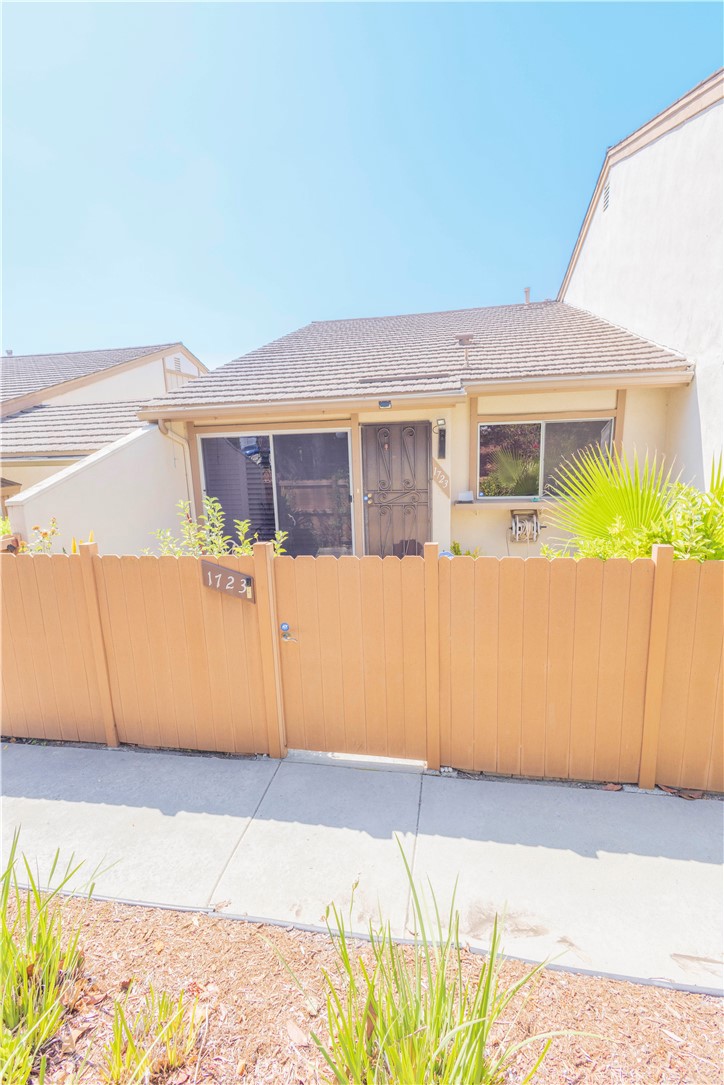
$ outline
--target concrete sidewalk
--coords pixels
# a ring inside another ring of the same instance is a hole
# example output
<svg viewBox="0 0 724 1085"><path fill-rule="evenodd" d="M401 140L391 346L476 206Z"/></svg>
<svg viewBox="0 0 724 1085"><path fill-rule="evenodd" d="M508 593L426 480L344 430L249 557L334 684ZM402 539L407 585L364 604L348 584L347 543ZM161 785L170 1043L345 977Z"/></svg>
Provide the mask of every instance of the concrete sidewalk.
<svg viewBox="0 0 724 1085"><path fill-rule="evenodd" d="M362 933L381 908L397 935L409 935L409 890L395 837L403 844L417 881L430 879L442 907L447 909L456 879L462 933L472 945L486 948L495 912L506 912L504 952L536 962L550 957L570 968L713 990L722 988L722 922L724 915L722 868L722 804L715 800L685 802L663 793L615 792L543 783L460 779L435 775L323 764L71 747L3 744L2 761L4 854L16 826L21 826L21 849L45 872L56 849L85 860L85 870L114 864L97 878L96 895L149 904L206 908L224 904L222 914L324 928L325 907L333 900L348 914L353 884L352 927Z"/></svg>

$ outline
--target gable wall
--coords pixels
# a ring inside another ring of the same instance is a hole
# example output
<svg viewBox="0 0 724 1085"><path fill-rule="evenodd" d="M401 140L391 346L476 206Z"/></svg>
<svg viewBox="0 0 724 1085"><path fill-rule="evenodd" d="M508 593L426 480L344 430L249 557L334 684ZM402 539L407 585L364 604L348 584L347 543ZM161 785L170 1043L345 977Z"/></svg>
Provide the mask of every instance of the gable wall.
<svg viewBox="0 0 724 1085"><path fill-rule="evenodd" d="M164 360L172 370L174 358L179 357L182 372L195 376L198 372L195 366L180 352L170 353L166 359L157 359L121 372L110 370L85 385L67 391L49 395L46 401L54 404L131 401L138 399L139 401L166 394L166 386L164 378Z"/></svg>
<svg viewBox="0 0 724 1085"><path fill-rule="evenodd" d="M690 387L669 392L666 438L666 455L676 459L686 476L704 485L712 458L721 448L724 413L724 392L722 384L724 275L722 256L724 165L723 139L724 107L722 101L610 168L610 201L606 211L600 198L563 299L666 347L677 349L697 364L697 377Z"/></svg>

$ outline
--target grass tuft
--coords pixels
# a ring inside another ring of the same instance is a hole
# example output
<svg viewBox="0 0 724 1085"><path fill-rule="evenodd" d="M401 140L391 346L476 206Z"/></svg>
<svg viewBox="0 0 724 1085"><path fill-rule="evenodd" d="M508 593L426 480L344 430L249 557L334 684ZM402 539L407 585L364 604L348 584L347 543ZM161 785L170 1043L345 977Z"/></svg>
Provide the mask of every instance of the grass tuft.
<svg viewBox="0 0 724 1085"><path fill-rule="evenodd" d="M54 887L43 891L26 858L21 857L28 888L21 888L17 874L18 858L17 853L18 835L16 831L10 850L7 864L0 878L0 985L2 1000L2 1013L0 1039L0 1080L11 1085L25 1085L35 1068L41 1081L45 1072L44 1048L56 1034L65 1015L72 1010L80 991L83 957L78 945L80 926L64 933L60 894L77 872L81 864L74 866L72 858ZM56 852L48 880L50 887L58 874L60 852Z"/></svg>
<svg viewBox="0 0 724 1085"><path fill-rule="evenodd" d="M541 1049L522 1082L533 1080L552 1042L552 1035L532 1036L519 1043L508 1042L512 1002L530 987L543 965L533 968L520 980L505 988L499 976L500 933L496 917L489 954L474 982L465 978L454 895L446 925L442 920L433 892L433 918L427 918L407 860L400 846L410 886L416 933L412 947L395 943L388 923L377 930L370 926L371 963L368 967L361 956L353 956L341 912L333 904L326 922L336 950L339 976L324 972L329 1042L311 1034L333 1075L332 1081L347 1085L399 1085L409 1081L425 1085L494 1085L508 1080L508 1072L521 1050L532 1044Z"/></svg>
<svg viewBox="0 0 724 1085"><path fill-rule="evenodd" d="M115 1002L111 1039L102 1050L101 1063L103 1081L111 1085L131 1085L162 1080L168 1074L184 1065L192 1055L203 1023L196 1001L187 1009L182 992L176 1000L163 991L159 995L151 985L141 1008L133 1018L128 1016L124 1002Z"/></svg>

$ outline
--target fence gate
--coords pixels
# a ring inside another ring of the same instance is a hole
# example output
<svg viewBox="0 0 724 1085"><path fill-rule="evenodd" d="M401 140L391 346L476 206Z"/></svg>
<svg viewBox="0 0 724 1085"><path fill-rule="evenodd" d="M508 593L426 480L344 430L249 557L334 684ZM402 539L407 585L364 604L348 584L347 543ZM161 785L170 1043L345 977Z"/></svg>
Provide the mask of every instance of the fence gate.
<svg viewBox="0 0 724 1085"><path fill-rule="evenodd" d="M279 651L287 747L291 748L426 759L425 628L424 563L421 557L394 558L364 557L281 557L274 560L277 618L289 627L288 635L283 633Z"/></svg>

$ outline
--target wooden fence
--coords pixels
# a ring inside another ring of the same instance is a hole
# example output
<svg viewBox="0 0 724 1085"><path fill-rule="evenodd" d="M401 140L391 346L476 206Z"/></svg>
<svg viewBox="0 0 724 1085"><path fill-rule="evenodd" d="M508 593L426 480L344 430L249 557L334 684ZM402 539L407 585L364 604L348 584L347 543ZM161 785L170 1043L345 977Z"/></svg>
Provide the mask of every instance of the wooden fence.
<svg viewBox="0 0 724 1085"><path fill-rule="evenodd" d="M411 758L467 770L526 777L624 782L724 791L722 677L724 629L724 562L674 562L670 547L655 547L652 559L621 560L514 558L439 558L436 545L427 544L424 558L273 558L270 544L257 545L253 556L214 563L253 580L254 600L207 587L197 558L99 556L91 543L78 556L3 556L0 566L3 585L3 735L285 756L286 747Z"/></svg>

